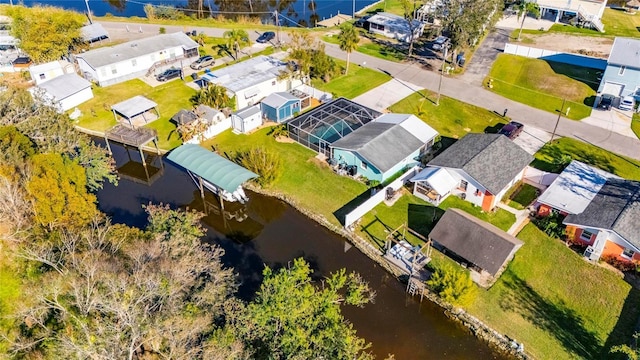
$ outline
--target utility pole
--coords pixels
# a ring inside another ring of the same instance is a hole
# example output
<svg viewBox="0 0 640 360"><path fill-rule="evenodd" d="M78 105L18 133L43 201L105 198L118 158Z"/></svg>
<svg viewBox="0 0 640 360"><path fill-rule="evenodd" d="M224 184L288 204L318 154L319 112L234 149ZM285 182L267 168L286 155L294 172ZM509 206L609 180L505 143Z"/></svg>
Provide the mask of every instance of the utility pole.
<svg viewBox="0 0 640 360"><path fill-rule="evenodd" d="M355 0L353 0L352 3L352 17L354 20L356 15L355 4Z"/></svg>
<svg viewBox="0 0 640 360"><path fill-rule="evenodd" d="M565 115L566 117L569 113L570 109L570 107L567 107L566 112L564 112L564 107L566 102L566 98L563 98L563 100L561 108L558 112L558 117L554 128L552 134L550 141L551 142L552 142L555 136L557 128L559 124L560 118L561 120L561 115Z"/></svg>
<svg viewBox="0 0 640 360"><path fill-rule="evenodd" d="M85 3L87 8L87 12L90 23L91 24L93 24L92 19L91 11L89 5L88 0L85 0Z"/></svg>
<svg viewBox="0 0 640 360"><path fill-rule="evenodd" d="M275 10L275 20L277 28L277 34L276 38L278 46L280 43L280 26L278 14L278 10Z"/></svg>
<svg viewBox="0 0 640 360"><path fill-rule="evenodd" d="M447 43L443 48L444 55L443 56L443 60L441 68L441 72L439 82L438 91L435 106L439 106L440 97L441 95L441 89L446 62L448 47Z"/></svg>

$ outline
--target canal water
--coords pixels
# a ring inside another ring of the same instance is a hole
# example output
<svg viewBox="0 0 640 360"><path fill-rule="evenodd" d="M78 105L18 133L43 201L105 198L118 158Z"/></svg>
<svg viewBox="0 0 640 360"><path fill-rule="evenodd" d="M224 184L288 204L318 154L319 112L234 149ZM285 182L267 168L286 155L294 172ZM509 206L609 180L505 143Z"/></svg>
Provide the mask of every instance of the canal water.
<svg viewBox="0 0 640 360"><path fill-rule="evenodd" d="M315 26L316 22L337 15L338 13L352 15L354 4L357 11L377 1L375 0L243 0L202 0L202 5L206 11L211 10L215 16L220 11L226 18L232 18L237 15L260 16L263 23L274 23L274 17L270 14L277 10L281 16L279 20L282 26L294 26L301 25L306 27ZM144 4L149 4L175 7L185 9L197 9L199 0L91 0L86 2L95 16L103 16L108 13L118 16L128 17L132 16L145 17ZM50 5L75 10L82 13L86 13L87 5L83 0L0 0L0 4L7 4L11 1L15 4L20 2L27 6L31 6L35 4Z"/></svg>
<svg viewBox="0 0 640 360"><path fill-rule="evenodd" d="M297 257L304 257L316 272L313 276L320 278L341 268L360 273L377 293L375 302L362 308L345 307L343 313L361 336L373 344L371 350L379 360L394 353L396 359L509 359L477 339L464 327L446 317L441 308L430 302L407 296L404 286L382 268L340 237L307 218L280 200L249 192L250 201L245 205L227 202L223 211L215 197L208 192L203 202L196 187L185 172L164 159L147 154L148 167L145 172L136 149L126 151L123 147L111 145L121 177L118 187L108 184L97 194L101 210L111 216L114 222L143 227L147 220L141 205L152 203L170 204L174 208L196 209L207 214L202 220L208 231L206 240L222 247L226 251L222 262L235 269L241 283L238 296L246 300L251 299L261 282L261 274L264 264L274 267L284 266Z"/></svg>

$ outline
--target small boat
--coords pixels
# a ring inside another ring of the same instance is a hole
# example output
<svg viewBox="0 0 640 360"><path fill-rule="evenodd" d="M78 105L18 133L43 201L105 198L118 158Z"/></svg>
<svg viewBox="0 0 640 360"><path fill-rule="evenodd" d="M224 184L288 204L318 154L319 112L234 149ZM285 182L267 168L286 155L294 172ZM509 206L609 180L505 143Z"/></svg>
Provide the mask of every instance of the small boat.
<svg viewBox="0 0 640 360"><path fill-rule="evenodd" d="M223 189L218 188L218 187L206 180L202 178L202 185L209 190L215 194L222 197L225 201L232 202L239 202L245 204L249 200L241 186L239 186L235 191L231 193ZM199 180L198 176L188 169L187 172L191 178L195 185L199 187Z"/></svg>

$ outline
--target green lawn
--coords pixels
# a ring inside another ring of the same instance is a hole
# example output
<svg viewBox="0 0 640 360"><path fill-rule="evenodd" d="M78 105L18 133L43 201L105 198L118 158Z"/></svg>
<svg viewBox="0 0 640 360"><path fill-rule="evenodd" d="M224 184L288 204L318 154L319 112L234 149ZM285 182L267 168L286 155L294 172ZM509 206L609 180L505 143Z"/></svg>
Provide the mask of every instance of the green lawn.
<svg viewBox="0 0 640 360"><path fill-rule="evenodd" d="M391 61L399 62L405 59L406 54L398 50L391 46L380 44L364 37L361 32L359 45L356 51L372 56ZM333 35L326 35L322 37L322 40L328 43L335 44L339 44L336 34ZM391 44L390 39L385 38L380 40ZM371 33L366 36L375 37Z"/></svg>
<svg viewBox="0 0 640 360"><path fill-rule="evenodd" d="M495 284L487 291L481 289L475 302L468 310L497 331L524 343L525 350L538 359L608 359L612 357L607 353L612 345L626 343L631 339L634 326L639 315L640 293L612 271L587 263L561 242L550 238L530 223L517 235L525 244L516 254L513 261Z"/></svg>
<svg viewBox="0 0 640 360"><path fill-rule="evenodd" d="M83 114L78 121L78 126L99 131L104 131L115 125L116 121L110 108L113 105L137 95L143 95L156 102L161 117L145 126L158 130L159 146L164 149L171 149L181 144L181 139L175 131L175 125L168 120L181 109L190 109L192 106L189 99L196 92L179 79L170 81L157 87L152 87L137 78L126 82L105 87L93 87L94 98L78 107Z"/></svg>
<svg viewBox="0 0 640 360"><path fill-rule="evenodd" d="M297 143L284 143L276 142L272 136L267 135L270 129L266 128L249 135L236 135L229 130L202 144L206 148L213 146L220 153L224 152L231 153L238 151L242 151L254 146L263 146L280 154L283 162L283 173L269 188L284 194L295 202L303 207L321 215L336 225L340 225L333 213L367 190L366 186L362 183L336 174L322 161L315 159L317 153Z"/></svg>
<svg viewBox="0 0 640 360"><path fill-rule="evenodd" d="M407 113L414 114L436 130L443 136L455 138L461 138L469 132L497 132L506 121L503 117L483 108L477 107L446 96L441 96L439 106L435 106L436 93L425 90L413 94L388 108L395 113Z"/></svg>
<svg viewBox="0 0 640 360"><path fill-rule="evenodd" d="M559 161L564 156L568 156L573 159L589 164L624 178L627 179L640 180L640 161L630 159L595 146L570 138L562 138L546 144L535 154L535 159L531 165L542 170L560 173L569 162Z"/></svg>
<svg viewBox="0 0 640 360"><path fill-rule="evenodd" d="M548 33L564 33L572 35L604 37L636 37L640 36L640 12L636 11L636 14L627 13L621 10L606 8L603 15L602 20L605 27L605 32L603 33L592 29L580 28L574 26L562 24L555 24L546 32L533 29L524 29L521 33L537 35ZM516 39L519 29L512 31L511 38Z"/></svg>
<svg viewBox="0 0 640 360"><path fill-rule="evenodd" d="M382 249L384 245L384 241L389 232L406 223L412 229L426 237L437 221L448 208L458 208L482 220L490 223L506 231L515 221L514 215L502 209L498 209L494 212L487 213L481 211L480 207L475 207L470 203L451 195L441 203L439 207L435 207L427 202L407 193L400 198L391 208L382 202L360 220L357 230L359 234ZM410 234L406 234L407 240L413 244L418 244L422 240Z"/></svg>
<svg viewBox="0 0 640 360"><path fill-rule="evenodd" d="M352 62L349 67L349 74L338 76L326 83L319 79L312 79L312 86L324 91L331 93L338 97L344 97L350 99L354 98L390 80L391 77L381 72L360 66ZM346 62L336 59L335 61L343 67L346 65Z"/></svg>
<svg viewBox="0 0 640 360"><path fill-rule="evenodd" d="M522 210L528 206L537 198L538 194L538 189L530 185L519 182L510 190L505 195L506 204L518 210Z"/></svg>
<svg viewBox="0 0 640 360"><path fill-rule="evenodd" d="M366 13L373 13L377 11L382 11L402 16L404 13L404 9L402 5L402 0L383 0L374 6L368 9Z"/></svg>
<svg viewBox="0 0 640 360"><path fill-rule="evenodd" d="M638 113L634 113L632 119L631 128L632 130L636 135L640 140L640 116Z"/></svg>
<svg viewBox="0 0 640 360"><path fill-rule="evenodd" d="M528 105L533 107L554 113L562 107L563 97L567 100L564 109L570 108L567 118L578 120L590 115L597 87L597 77L596 70L576 67L570 65L506 54L500 54L494 63L485 86L491 78L493 87L491 90L505 97Z"/></svg>

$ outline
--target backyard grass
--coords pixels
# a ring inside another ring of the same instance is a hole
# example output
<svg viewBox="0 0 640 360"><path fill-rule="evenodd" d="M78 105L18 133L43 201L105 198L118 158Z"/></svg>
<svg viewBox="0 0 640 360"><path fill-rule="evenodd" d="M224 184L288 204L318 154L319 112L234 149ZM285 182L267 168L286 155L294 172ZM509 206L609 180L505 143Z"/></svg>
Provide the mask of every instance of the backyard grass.
<svg viewBox="0 0 640 360"><path fill-rule="evenodd" d="M632 130L639 139L640 139L640 116L638 113L634 113L632 118L631 127Z"/></svg>
<svg viewBox="0 0 640 360"><path fill-rule="evenodd" d="M515 216L501 208L489 213L483 212L479 207L475 207L470 203L451 195L441 203L439 207L435 207L427 202L422 200L407 192L392 206L381 203L361 219L357 228L360 235L369 240L382 250L387 234L405 223L413 230L426 237L440 218L448 208L458 208L484 221L488 222L505 231L515 222ZM407 233L406 237L409 242L415 245L421 242L419 238Z"/></svg>
<svg viewBox="0 0 640 360"><path fill-rule="evenodd" d="M640 161L634 160L608 151L593 145L569 138L562 138L546 144L536 153L532 166L542 170L558 173L562 171L569 162L569 158L577 160L591 165L624 178L634 180L640 180Z"/></svg>
<svg viewBox="0 0 640 360"><path fill-rule="evenodd" d="M349 74L338 76L325 83L320 79L312 79L312 85L320 90L331 93L338 97L344 97L350 99L354 98L390 80L391 77L379 71L359 66L351 61L349 68ZM336 59L335 60L338 64L344 68L346 66L346 62Z"/></svg>
<svg viewBox="0 0 640 360"><path fill-rule="evenodd" d="M514 208L518 210L523 210L528 206L537 198L538 194L538 189L530 185L519 182L518 184L517 184L505 194L504 200L507 205Z"/></svg>
<svg viewBox="0 0 640 360"><path fill-rule="evenodd" d="M506 54L500 54L495 62L485 83L491 80L493 86L491 90L505 97L539 109L555 113L562 108L563 98L567 100L564 109L570 108L570 112L564 116L571 119L578 120L590 115L596 92L597 82L596 70L576 67L570 65Z"/></svg>
<svg viewBox="0 0 640 360"><path fill-rule="evenodd" d="M205 148L213 147L220 153L229 153L240 152L256 146L261 146L281 154L283 165L283 171L281 175L269 188L285 195L295 203L303 207L321 215L336 225L341 225L333 213L363 193L369 194L367 188L363 183L335 174L324 161L315 158L317 153L297 143L279 143L271 136L266 134L270 131L269 127L248 135L236 135L229 130L202 144Z"/></svg>
<svg viewBox="0 0 640 360"><path fill-rule="evenodd" d="M142 95L158 103L158 110L161 117L145 126L158 130L159 147L168 150L181 145L181 140L175 129L175 125L168 120L181 109L189 109L193 106L188 99L197 92L178 79L170 81L157 87L152 87L137 78L126 82L105 87L93 87L94 98L85 103L78 106L83 115L78 119L78 126L98 131L104 131L117 124L110 107L115 104L137 95Z"/></svg>
<svg viewBox="0 0 640 360"><path fill-rule="evenodd" d="M440 106L434 106L436 94L427 90L424 90L413 94L393 105L389 109L395 113L407 113L414 114L436 130L443 136L454 138L460 138L470 132L497 132L507 120L491 111L444 96L440 97Z"/></svg>
<svg viewBox="0 0 640 360"><path fill-rule="evenodd" d="M501 277L488 291L481 289L475 302L468 310L497 331L523 343L526 351L538 359L610 359L609 349L614 345L629 342L639 313L640 293L612 271L587 263L561 242L550 238L530 223L517 236L525 243Z"/></svg>

